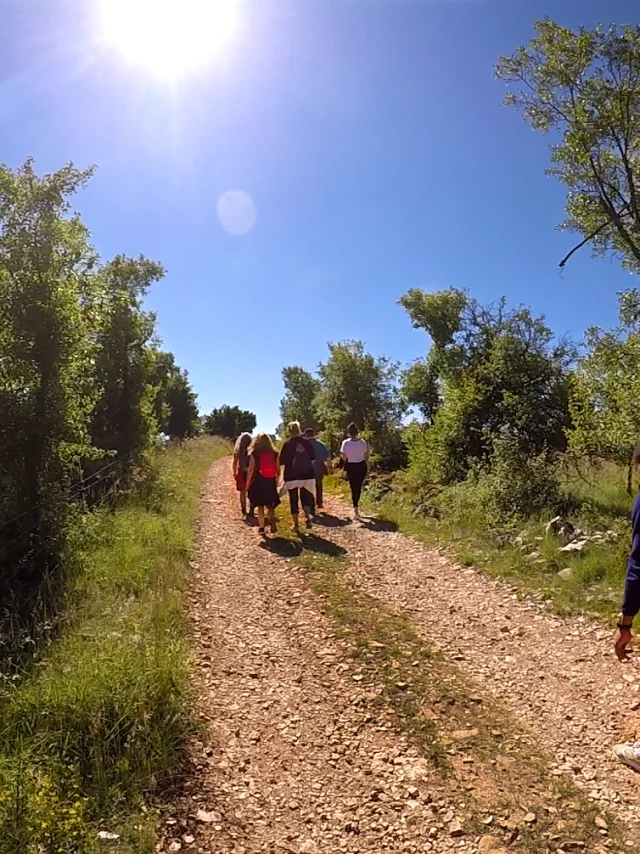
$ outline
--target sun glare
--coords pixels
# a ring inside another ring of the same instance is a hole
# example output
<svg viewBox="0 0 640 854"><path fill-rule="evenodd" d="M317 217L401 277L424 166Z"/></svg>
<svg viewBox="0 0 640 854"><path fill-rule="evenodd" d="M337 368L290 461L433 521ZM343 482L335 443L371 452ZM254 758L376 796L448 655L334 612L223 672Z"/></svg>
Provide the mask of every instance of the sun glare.
<svg viewBox="0 0 640 854"><path fill-rule="evenodd" d="M135 62L154 74L171 78L195 71L207 63L231 36L236 25L235 0L101 0L103 26L105 38L120 50L128 60Z"/></svg>

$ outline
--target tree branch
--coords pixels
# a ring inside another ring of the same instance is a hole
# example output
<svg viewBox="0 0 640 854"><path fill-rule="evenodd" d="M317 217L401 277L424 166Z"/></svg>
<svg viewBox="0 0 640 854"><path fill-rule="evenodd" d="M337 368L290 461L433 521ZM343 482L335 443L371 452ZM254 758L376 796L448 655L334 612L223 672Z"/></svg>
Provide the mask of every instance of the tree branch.
<svg viewBox="0 0 640 854"><path fill-rule="evenodd" d="M559 268L563 268L575 252L576 252L602 232L607 226L611 225L611 221L607 220L600 225L579 243L563 258L559 264Z"/></svg>

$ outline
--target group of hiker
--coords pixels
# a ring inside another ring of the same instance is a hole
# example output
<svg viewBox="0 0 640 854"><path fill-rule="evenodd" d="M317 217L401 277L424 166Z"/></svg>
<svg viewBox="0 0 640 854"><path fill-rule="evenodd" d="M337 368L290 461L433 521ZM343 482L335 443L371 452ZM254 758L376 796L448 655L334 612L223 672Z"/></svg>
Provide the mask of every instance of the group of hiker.
<svg viewBox="0 0 640 854"><path fill-rule="evenodd" d="M323 479L331 470L331 456L328 449L317 437L313 428L302 431L300 423L293 421L288 426L288 437L278 452L270 436L264 432L253 438L245 432L238 438L234 448L233 471L243 516L251 516L257 511L259 532L265 536L265 522L268 521L271 533L277 533L275 511L283 495L288 492L291 512L295 530L299 531L299 516L301 507L307 528L311 527L315 514L323 509ZM622 661L628 659L633 619L640 611L640 493L633 504L632 519L632 541L626 576L624 597L615 646L616 655ZM345 469L350 486L355 518L360 519L359 506L362 489L368 470L368 444L360 437L357 425L353 423L347 427L348 438L342 442L338 466ZM618 760L640 772L640 740L616 745L613 751ZM634 450L633 466L640 475L640 442Z"/></svg>
<svg viewBox="0 0 640 854"><path fill-rule="evenodd" d="M314 428L303 429L298 421L292 421L287 428L288 437L278 452L268 433L261 433L254 438L247 432L239 436L235 445L233 457L233 471L243 516L250 517L257 513L259 534L265 535L267 522L271 534L278 533L275 511L285 493L289 495L290 509L295 530L299 531L301 508L304 517L306 528L310 528L317 513L323 510L323 479L332 470L331 455L324 443L317 438ZM339 466L345 470L350 487L355 519L360 520L359 505L363 486L368 472L368 445L360 436L358 426L352 422L347 429L348 436L341 444Z"/></svg>

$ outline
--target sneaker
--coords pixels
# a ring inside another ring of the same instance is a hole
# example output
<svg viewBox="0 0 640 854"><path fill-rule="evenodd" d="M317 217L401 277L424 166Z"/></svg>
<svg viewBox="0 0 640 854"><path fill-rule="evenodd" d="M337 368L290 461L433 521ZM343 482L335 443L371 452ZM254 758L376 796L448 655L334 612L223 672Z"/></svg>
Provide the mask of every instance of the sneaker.
<svg viewBox="0 0 640 854"><path fill-rule="evenodd" d="M312 518L311 516L307 516L305 520L306 527L307 529L311 529L312 525Z"/></svg>
<svg viewBox="0 0 640 854"><path fill-rule="evenodd" d="M640 772L640 742L615 745L613 749L614 754L619 761L627 765L637 772Z"/></svg>
<svg viewBox="0 0 640 854"><path fill-rule="evenodd" d="M261 536L265 536L265 528L263 527L258 527L258 534Z"/></svg>
<svg viewBox="0 0 640 854"><path fill-rule="evenodd" d="M354 517L356 521L361 521L361 518L359 510L356 508L354 513Z"/></svg>

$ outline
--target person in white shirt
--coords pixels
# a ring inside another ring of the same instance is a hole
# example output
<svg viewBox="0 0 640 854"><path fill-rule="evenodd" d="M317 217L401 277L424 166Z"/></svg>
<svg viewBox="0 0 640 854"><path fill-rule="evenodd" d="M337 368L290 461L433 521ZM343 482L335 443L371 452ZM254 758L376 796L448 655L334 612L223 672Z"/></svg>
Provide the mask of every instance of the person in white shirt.
<svg viewBox="0 0 640 854"><path fill-rule="evenodd" d="M355 518L360 520L359 505L363 484L368 472L368 457L369 453L367 443L359 437L359 429L355 423L350 423L347 429L350 438L343 441L340 452L350 486Z"/></svg>

